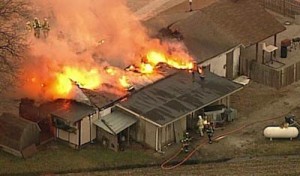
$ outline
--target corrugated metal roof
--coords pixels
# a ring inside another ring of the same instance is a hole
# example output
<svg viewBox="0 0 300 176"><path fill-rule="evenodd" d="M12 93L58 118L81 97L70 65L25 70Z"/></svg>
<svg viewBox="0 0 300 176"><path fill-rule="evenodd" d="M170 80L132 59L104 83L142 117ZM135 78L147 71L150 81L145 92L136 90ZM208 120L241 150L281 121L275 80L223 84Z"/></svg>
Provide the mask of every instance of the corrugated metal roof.
<svg viewBox="0 0 300 176"><path fill-rule="evenodd" d="M47 112L53 115L63 119L70 122L75 122L82 119L83 118L88 115L96 113L96 109L94 107L78 102L77 102L73 100L59 99L52 102L44 103L46 104L41 105L41 109L45 111L47 110Z"/></svg>
<svg viewBox="0 0 300 176"><path fill-rule="evenodd" d="M95 125L114 135L119 133L130 126L137 122L137 119L133 117L119 111L113 111L112 113L107 115L100 119L94 122Z"/></svg>
<svg viewBox="0 0 300 176"><path fill-rule="evenodd" d="M120 106L130 110L131 111L142 116L151 122L162 126L172 122L197 109L204 107L221 98L229 95L243 87L238 84L209 72L206 72L206 76L204 80L199 79L198 74L195 74L195 82L192 81L192 74L187 71L179 71L178 73L145 88L141 91L135 93L126 100L120 103Z"/></svg>
<svg viewBox="0 0 300 176"><path fill-rule="evenodd" d="M125 90L120 90L119 86L115 87L117 86L107 84L103 84L101 89L97 90L81 89L84 94L88 97L91 103L100 109L104 109L107 107L111 106L115 103L119 101L130 94L130 93ZM137 78L129 81L134 85L135 90L138 90L150 84L152 84L159 80L164 78L175 73L176 71L175 69L169 68L163 69L165 68L160 68L162 69L158 69L156 74L150 75L131 72L127 72L128 77L133 77Z"/></svg>

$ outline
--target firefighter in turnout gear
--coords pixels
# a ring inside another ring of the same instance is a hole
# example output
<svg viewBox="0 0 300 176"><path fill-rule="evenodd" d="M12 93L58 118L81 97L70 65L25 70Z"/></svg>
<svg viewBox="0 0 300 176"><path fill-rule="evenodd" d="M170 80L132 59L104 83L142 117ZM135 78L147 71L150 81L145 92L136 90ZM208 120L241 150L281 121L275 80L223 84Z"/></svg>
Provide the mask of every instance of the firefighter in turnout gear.
<svg viewBox="0 0 300 176"><path fill-rule="evenodd" d="M25 29L29 32L31 32L33 27L31 21L27 21L26 24L26 28Z"/></svg>
<svg viewBox="0 0 300 176"><path fill-rule="evenodd" d="M50 30L50 26L47 18L44 18L44 20L42 26L43 34L45 38L47 38Z"/></svg>
<svg viewBox="0 0 300 176"><path fill-rule="evenodd" d="M39 19L36 17L35 16L33 23L34 35L36 38L40 38L41 25Z"/></svg>
<svg viewBox="0 0 300 176"><path fill-rule="evenodd" d="M204 121L201 115L199 115L199 118L198 123L197 123L200 135L201 136L205 135L203 134L204 126Z"/></svg>
<svg viewBox="0 0 300 176"><path fill-rule="evenodd" d="M211 139L213 136L214 130L212 121L211 124L210 122L207 128L206 127L206 132L209 140L209 144L212 144L212 139Z"/></svg>
<svg viewBox="0 0 300 176"><path fill-rule="evenodd" d="M190 152L189 151L189 147L191 139L191 138L188 132L187 131L184 135L184 137L181 141L182 145L182 150L186 153Z"/></svg>

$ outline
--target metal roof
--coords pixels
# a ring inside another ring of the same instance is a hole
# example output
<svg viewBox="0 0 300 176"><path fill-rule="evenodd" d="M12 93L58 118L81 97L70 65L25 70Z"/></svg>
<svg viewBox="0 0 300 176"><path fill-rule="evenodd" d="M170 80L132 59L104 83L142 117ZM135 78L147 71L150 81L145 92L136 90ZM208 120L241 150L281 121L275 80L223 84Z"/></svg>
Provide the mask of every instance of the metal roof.
<svg viewBox="0 0 300 176"><path fill-rule="evenodd" d="M81 88L82 93L87 96L92 105L93 105L100 109L104 109L111 106L122 99L131 94L125 90L126 89L122 90L121 89L113 85L107 84L103 84L101 88L98 90L92 90ZM136 91L146 86L154 83L158 80L163 79L168 76L174 74L176 71L176 69L168 68L164 68L162 65L162 68L158 69L155 74L150 75L131 72L127 72L127 76L132 77L131 76L137 79L131 80L130 80L134 87Z"/></svg>
<svg viewBox="0 0 300 176"><path fill-rule="evenodd" d="M209 72L205 72L205 79L201 80L198 74L195 74L195 82L192 81L192 74L187 71L179 71L178 73L171 76L145 88L141 91L132 94L128 99L121 102L119 106L141 116L156 125L163 126L168 124L198 109L206 106L241 89L242 85L238 84Z"/></svg>
<svg viewBox="0 0 300 176"><path fill-rule="evenodd" d="M95 125L112 134L115 135L119 133L130 126L137 122L137 119L133 117L119 111L113 111L112 113L107 115L100 119L94 122Z"/></svg>
<svg viewBox="0 0 300 176"><path fill-rule="evenodd" d="M74 101L75 100L58 99L58 100L41 105L42 109L47 109L51 110L47 112L62 119L70 122L74 122L78 121L87 116L92 114L96 113L96 109L91 106L78 102Z"/></svg>

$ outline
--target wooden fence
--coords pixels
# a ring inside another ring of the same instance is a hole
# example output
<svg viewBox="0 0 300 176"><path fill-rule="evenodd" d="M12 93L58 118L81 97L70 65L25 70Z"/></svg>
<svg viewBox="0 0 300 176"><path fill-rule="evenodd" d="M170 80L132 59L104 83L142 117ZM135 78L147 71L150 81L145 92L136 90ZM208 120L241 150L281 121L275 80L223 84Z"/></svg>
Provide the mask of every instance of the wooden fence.
<svg viewBox="0 0 300 176"><path fill-rule="evenodd" d="M286 16L290 17L295 18L295 15L300 15L300 1L298 0L258 0L264 7L271 10L281 14L285 16Z"/></svg>
<svg viewBox="0 0 300 176"><path fill-rule="evenodd" d="M254 61L251 63L250 70L250 78L255 81L262 84L279 89L283 87L291 84L295 82L300 80L300 62L298 62L290 66L279 69L278 70L263 64Z"/></svg>

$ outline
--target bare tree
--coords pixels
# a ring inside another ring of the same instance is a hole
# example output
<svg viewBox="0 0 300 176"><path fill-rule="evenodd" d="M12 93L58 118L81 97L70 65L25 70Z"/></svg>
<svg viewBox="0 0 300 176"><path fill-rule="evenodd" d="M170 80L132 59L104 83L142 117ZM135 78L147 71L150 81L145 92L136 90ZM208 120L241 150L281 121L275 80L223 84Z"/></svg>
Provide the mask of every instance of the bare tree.
<svg viewBox="0 0 300 176"><path fill-rule="evenodd" d="M27 46L25 38L26 31L25 28L25 21L28 17L30 9L28 2L23 0L1 0L0 3L0 63L3 69L4 67L11 69L14 67L14 61L20 58L21 54ZM0 70L1 72L1 67Z"/></svg>
<svg viewBox="0 0 300 176"><path fill-rule="evenodd" d="M25 28L27 19L29 19L28 15L30 14L30 8L29 4L27 0L0 0L0 93L10 85L13 83L17 75L18 70L17 69L22 57L21 57L27 47L26 36L26 32Z"/></svg>

